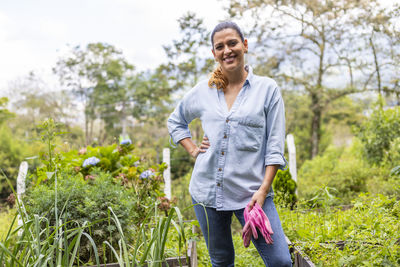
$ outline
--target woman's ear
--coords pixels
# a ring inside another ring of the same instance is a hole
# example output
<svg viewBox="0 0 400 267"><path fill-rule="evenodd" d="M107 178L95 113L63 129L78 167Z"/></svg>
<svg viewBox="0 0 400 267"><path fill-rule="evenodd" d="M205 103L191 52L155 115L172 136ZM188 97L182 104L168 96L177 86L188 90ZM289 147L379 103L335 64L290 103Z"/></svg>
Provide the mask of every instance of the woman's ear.
<svg viewBox="0 0 400 267"><path fill-rule="evenodd" d="M246 38L243 43L244 43L245 50L244 51L246 54L248 51L248 41Z"/></svg>
<svg viewBox="0 0 400 267"><path fill-rule="evenodd" d="M211 51L215 59L215 54L214 49L211 49Z"/></svg>

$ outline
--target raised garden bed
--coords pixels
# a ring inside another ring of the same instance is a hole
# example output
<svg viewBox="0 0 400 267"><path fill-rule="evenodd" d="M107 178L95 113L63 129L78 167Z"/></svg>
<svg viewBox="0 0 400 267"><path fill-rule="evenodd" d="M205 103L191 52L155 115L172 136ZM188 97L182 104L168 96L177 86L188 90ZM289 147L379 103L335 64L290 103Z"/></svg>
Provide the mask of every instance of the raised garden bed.
<svg viewBox="0 0 400 267"><path fill-rule="evenodd" d="M183 256L177 257L173 257L167 258L165 262L162 263L162 267L176 267L180 266L185 267L196 267L198 266L197 257L196 240L190 240L188 246L187 257ZM100 267L119 267L121 266L117 263L111 263L107 264L101 264ZM139 267L147 267L148 265L146 264L141 266ZM91 267L97 267L97 265L91 265L93 266L88 266Z"/></svg>
<svg viewBox="0 0 400 267"><path fill-rule="evenodd" d="M295 246L285 235L289 248L290 252L294 257L294 267L315 267L314 263L310 260L308 256L303 252L301 250L298 246Z"/></svg>

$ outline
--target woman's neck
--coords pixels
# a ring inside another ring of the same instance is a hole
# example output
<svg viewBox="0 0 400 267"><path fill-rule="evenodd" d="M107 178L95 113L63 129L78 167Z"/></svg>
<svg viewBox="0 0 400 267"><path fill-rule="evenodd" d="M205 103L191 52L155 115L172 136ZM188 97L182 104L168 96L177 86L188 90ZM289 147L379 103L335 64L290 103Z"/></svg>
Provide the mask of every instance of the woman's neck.
<svg viewBox="0 0 400 267"><path fill-rule="evenodd" d="M242 67L233 72L225 72L223 71L224 76L226 77L228 81L228 85L233 86L239 85L241 86L244 82L247 77L248 72L245 69L243 65Z"/></svg>

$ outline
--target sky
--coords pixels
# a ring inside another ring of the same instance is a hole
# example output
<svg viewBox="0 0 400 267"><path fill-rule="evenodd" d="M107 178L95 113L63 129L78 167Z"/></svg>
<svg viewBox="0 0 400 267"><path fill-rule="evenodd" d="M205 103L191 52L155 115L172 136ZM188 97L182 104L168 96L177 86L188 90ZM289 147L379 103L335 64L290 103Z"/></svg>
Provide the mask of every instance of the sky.
<svg viewBox="0 0 400 267"><path fill-rule="evenodd" d="M126 58L139 71L151 69L166 61L166 57L162 46L171 44L173 39L179 38L179 28L177 19L189 11L195 12L199 17L204 19L205 26L210 30L220 21L227 18L227 13L223 8L229 0L34 0L0 0L0 96L7 95L15 82L27 76L32 71L48 85L49 90L57 90L58 81L52 70L59 58L76 45L84 46L91 42L103 42L111 44L123 51ZM381 3L400 2L400 0L380 0Z"/></svg>
<svg viewBox="0 0 400 267"><path fill-rule="evenodd" d="M103 0L0 0L0 96L17 80L27 76L33 70L43 81L51 86L57 86L57 78L52 73L52 69L55 65L56 61L72 47L78 45L84 46L91 42L106 42L123 51L127 60L134 65L138 71L142 71L154 68L167 60L162 45L171 44L173 39L179 37L179 28L177 19L189 11L195 12L199 17L204 19L205 26L210 30L221 20L227 17L227 12L223 10L223 1L217 0Z"/></svg>

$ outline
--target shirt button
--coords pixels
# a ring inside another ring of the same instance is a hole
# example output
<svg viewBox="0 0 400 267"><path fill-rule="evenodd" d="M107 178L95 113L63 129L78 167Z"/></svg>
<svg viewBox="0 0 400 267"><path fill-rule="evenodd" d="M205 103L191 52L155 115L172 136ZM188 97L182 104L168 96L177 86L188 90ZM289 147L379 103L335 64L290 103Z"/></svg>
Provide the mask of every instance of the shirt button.
<svg viewBox="0 0 400 267"><path fill-rule="evenodd" d="M217 186L221 186L221 185L218 181Z"/></svg>
<svg viewBox="0 0 400 267"><path fill-rule="evenodd" d="M226 123L230 122L229 121L229 119L226 119Z"/></svg>
<svg viewBox="0 0 400 267"><path fill-rule="evenodd" d="M224 151L222 151L221 154L224 155Z"/></svg>
<svg viewBox="0 0 400 267"><path fill-rule="evenodd" d="M218 171L222 171L222 169L220 168L218 168Z"/></svg>
<svg viewBox="0 0 400 267"><path fill-rule="evenodd" d="M226 133L223 138L225 138L226 140L227 136Z"/></svg>

